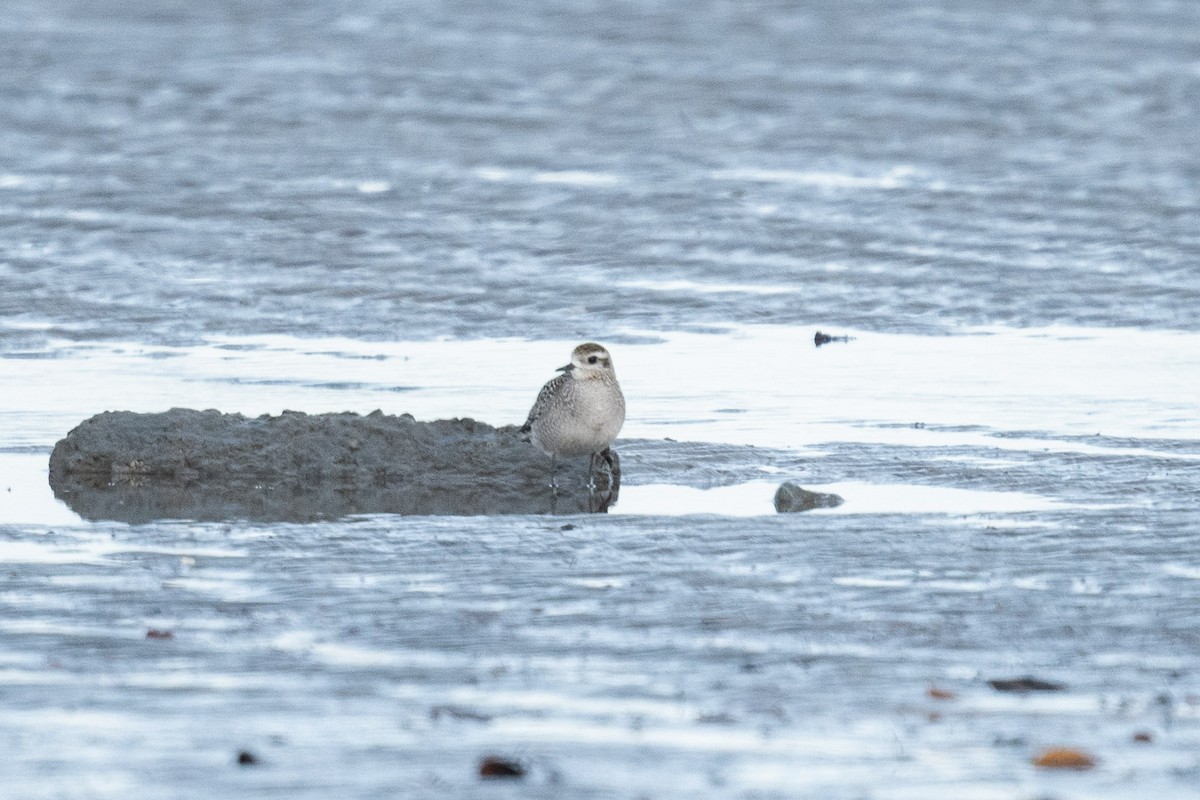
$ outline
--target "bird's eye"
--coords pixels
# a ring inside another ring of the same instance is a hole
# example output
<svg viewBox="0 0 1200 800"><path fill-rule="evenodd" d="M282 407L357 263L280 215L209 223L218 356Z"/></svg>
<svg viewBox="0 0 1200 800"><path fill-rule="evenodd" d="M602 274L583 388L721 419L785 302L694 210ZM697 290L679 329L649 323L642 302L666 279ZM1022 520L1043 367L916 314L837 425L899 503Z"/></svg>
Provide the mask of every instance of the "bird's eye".
<svg viewBox="0 0 1200 800"><path fill-rule="evenodd" d="M593 355L588 358L588 363L591 364L596 364L598 360L598 356Z"/></svg>

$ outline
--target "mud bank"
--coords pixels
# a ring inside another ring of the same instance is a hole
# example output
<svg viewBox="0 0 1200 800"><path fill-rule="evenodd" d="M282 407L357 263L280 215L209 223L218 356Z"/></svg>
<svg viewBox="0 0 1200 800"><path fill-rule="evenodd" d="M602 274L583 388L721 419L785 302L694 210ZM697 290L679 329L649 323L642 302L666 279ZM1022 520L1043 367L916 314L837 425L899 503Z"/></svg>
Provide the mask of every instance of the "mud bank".
<svg viewBox="0 0 1200 800"><path fill-rule="evenodd" d="M56 444L50 458L50 484L56 496L85 518L141 522L159 519L308 521L378 513L458 515L534 514L602 512L615 502L619 484L603 466L591 471L589 458L560 460L552 477L552 462L523 439L514 426L496 427L469 418L419 422L410 415L390 416L377 411L365 416L349 413L311 415L299 412L253 418L211 410L174 409L164 413L106 412L87 419Z"/></svg>

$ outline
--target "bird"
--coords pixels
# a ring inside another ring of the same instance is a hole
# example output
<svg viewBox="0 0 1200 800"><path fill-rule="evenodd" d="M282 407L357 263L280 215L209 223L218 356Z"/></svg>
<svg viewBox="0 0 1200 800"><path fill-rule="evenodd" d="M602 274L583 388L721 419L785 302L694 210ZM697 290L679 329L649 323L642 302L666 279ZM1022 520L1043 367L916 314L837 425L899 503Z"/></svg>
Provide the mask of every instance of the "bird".
<svg viewBox="0 0 1200 800"><path fill-rule="evenodd" d="M604 458L616 477L619 473L610 446L623 426L625 415L625 400L614 370L611 356L606 348L594 342L579 344L572 352L570 363L558 369L562 374L550 380L542 388L520 432L529 433L531 442L556 463L557 458L591 455L593 468L597 458Z"/></svg>

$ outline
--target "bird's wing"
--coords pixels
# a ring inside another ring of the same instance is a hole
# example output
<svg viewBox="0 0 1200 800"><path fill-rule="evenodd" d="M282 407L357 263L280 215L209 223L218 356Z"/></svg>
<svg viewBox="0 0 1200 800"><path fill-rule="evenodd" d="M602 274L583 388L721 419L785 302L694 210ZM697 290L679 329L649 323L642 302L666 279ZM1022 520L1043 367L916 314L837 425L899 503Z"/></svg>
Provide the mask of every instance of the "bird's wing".
<svg viewBox="0 0 1200 800"><path fill-rule="evenodd" d="M542 388L524 424L520 429L521 433L530 433L532 424L543 412L551 397L557 393L564 382L570 378L565 374L556 377L547 382Z"/></svg>

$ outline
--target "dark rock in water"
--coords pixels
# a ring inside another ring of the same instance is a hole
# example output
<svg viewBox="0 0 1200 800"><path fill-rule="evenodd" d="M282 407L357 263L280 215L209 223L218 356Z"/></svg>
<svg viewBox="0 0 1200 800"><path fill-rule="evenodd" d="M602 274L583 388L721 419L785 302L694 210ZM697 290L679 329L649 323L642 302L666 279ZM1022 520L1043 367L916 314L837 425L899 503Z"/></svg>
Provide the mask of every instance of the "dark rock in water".
<svg viewBox="0 0 1200 800"><path fill-rule="evenodd" d="M498 428L468 418L419 422L410 415L307 414L296 412L252 418L210 410L174 409L164 413L105 412L84 421L55 446L50 459L50 483L56 495L85 518L140 522L159 519L308 521L377 513L467 515L574 513L606 510L616 499L617 462L610 468L605 459L559 459L555 475L557 491L552 488L552 462L521 437L515 425Z"/></svg>
<svg viewBox="0 0 1200 800"><path fill-rule="evenodd" d="M525 767L519 762L514 760L496 756L488 756L481 760L479 767L479 776L484 779L519 779L524 777L526 773Z"/></svg>
<svg viewBox="0 0 1200 800"><path fill-rule="evenodd" d="M1028 676L1011 679L993 679L988 681L989 685L997 691L1023 693L1034 692L1063 691L1067 688L1065 684L1047 681Z"/></svg>
<svg viewBox="0 0 1200 800"><path fill-rule="evenodd" d="M820 493L807 490L791 482L785 482L778 489L774 498L775 511L782 513L799 512L820 508L833 508L843 504L844 499L836 494Z"/></svg>

